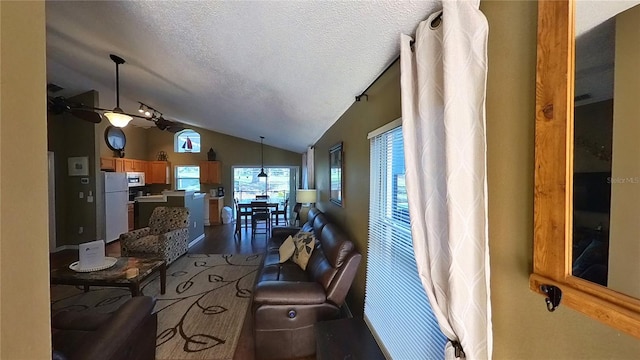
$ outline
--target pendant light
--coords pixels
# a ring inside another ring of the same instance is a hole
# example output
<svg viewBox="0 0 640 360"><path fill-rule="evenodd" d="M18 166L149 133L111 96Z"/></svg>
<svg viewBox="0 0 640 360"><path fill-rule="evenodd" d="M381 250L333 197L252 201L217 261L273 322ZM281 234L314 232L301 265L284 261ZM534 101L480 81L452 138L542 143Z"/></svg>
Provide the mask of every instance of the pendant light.
<svg viewBox="0 0 640 360"><path fill-rule="evenodd" d="M104 114L112 125L120 128L124 127L132 120L131 116L124 114L123 110L120 108L119 101L119 65L125 63L125 60L120 57L110 53L110 57L116 65L116 107L110 112L105 112Z"/></svg>
<svg viewBox="0 0 640 360"><path fill-rule="evenodd" d="M258 175L259 178L266 178L267 176L267 175L264 170L263 151L263 141L264 137L262 136L260 136L261 140L261 171Z"/></svg>

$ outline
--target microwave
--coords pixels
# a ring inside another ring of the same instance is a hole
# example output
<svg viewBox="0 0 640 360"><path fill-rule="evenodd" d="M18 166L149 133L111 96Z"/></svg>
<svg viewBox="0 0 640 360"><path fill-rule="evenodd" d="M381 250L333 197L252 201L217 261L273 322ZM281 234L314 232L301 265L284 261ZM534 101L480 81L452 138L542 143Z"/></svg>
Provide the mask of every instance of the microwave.
<svg viewBox="0 0 640 360"><path fill-rule="evenodd" d="M128 187L135 187L144 186L145 184L145 173L143 172L126 172L127 184L128 182Z"/></svg>

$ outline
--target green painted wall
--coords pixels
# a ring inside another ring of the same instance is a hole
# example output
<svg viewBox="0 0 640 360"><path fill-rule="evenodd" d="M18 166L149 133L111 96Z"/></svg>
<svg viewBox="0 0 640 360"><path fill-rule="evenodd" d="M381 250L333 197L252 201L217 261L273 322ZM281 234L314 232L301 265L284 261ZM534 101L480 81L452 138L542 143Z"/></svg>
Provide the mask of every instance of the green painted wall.
<svg viewBox="0 0 640 360"><path fill-rule="evenodd" d="M321 210L332 220L341 226L352 239L363 256L362 262L347 300L352 312L361 316L363 311L368 235L369 177L369 143L367 133L401 116L400 99L399 63L395 63L367 92L369 101L355 102L321 138L315 145L315 183L319 193L319 200L316 205ZM344 162L344 173L343 206L339 207L329 201L329 148L341 141L343 142Z"/></svg>
<svg viewBox="0 0 640 360"><path fill-rule="evenodd" d="M166 131L162 131L156 128L147 129L147 160L155 159L159 151L165 151L168 155L168 161L172 163L171 176L173 186L174 166L179 165L198 165L200 161L207 160L207 151L212 147L217 155L216 160L222 161L222 184L205 184L201 185L201 191L206 192L218 186L225 186L225 206L232 206L231 192L233 188L231 166L236 165L260 166L260 142L254 142L204 129L191 127L201 134L202 153L174 153L174 134ZM265 145L264 150L264 165L301 166L301 154ZM155 193L167 187L162 185L152 187Z"/></svg>
<svg viewBox="0 0 640 360"><path fill-rule="evenodd" d="M125 154L125 158L144 160L151 160L147 158L147 136L148 132L147 128L136 126L131 124L122 129L126 137ZM96 125L96 140L99 145L99 151L100 157L117 157L114 153L106 144L104 133L106 129L110 124L106 118L100 123Z"/></svg>
<svg viewBox="0 0 640 360"><path fill-rule="evenodd" d="M56 192L55 196L56 206L56 243L58 247L65 245L75 245L85 242L96 240L98 236L96 216L97 184L99 166L96 162L94 124L74 117L70 114L56 115L48 113L48 150L54 152L55 164L55 184ZM68 175L68 157L89 157L89 175L80 177ZM91 91L68 99L72 101L76 101L86 104L97 104L97 92ZM87 198L90 192L93 196L95 201L88 203ZM88 178L88 184L81 184L82 178ZM81 191L85 197L78 197Z"/></svg>
<svg viewBox="0 0 640 360"><path fill-rule="evenodd" d="M532 270L533 236L534 121L537 11L537 3L533 1L482 1L481 8L489 22L487 112L487 146L489 209L489 235L491 262L491 292L494 339L494 359L635 359L640 357L640 341L563 306L553 313L547 312L543 297L529 291L528 278ZM400 116L399 70L396 64L368 92L370 100L353 104L323 136L316 145L316 185L320 194L319 208L346 230L365 257L347 301L355 315L361 315L363 307L367 242L367 222L369 178L368 132ZM342 209L328 202L328 148L339 141L344 141L345 159L345 205Z"/></svg>

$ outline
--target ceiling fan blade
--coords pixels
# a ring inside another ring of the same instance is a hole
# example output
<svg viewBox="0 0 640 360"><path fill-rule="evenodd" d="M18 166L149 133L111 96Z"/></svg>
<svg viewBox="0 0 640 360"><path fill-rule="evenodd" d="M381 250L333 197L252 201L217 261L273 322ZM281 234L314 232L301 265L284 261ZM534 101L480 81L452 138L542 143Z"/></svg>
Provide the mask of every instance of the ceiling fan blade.
<svg viewBox="0 0 640 360"><path fill-rule="evenodd" d="M173 125L168 127L166 130L172 133L176 133L181 131L185 129L185 128L186 127L181 124L177 124L177 123Z"/></svg>
<svg viewBox="0 0 640 360"><path fill-rule="evenodd" d="M154 121L159 130L165 130L174 133L181 131L185 129L185 127L183 124L165 119L164 117L160 117Z"/></svg>
<svg viewBox="0 0 640 360"><path fill-rule="evenodd" d="M101 114L91 110L81 109L71 109L70 112L72 115L82 120L90 122L97 124L101 122L102 120L102 116Z"/></svg>
<svg viewBox="0 0 640 360"><path fill-rule="evenodd" d="M100 123L102 119L102 115L94 111L94 108L89 107L84 105L80 103L71 103L63 97L54 97L48 99L48 110L57 115L61 115L65 113L69 113L78 118L82 120L94 123Z"/></svg>
<svg viewBox="0 0 640 360"><path fill-rule="evenodd" d="M52 98L48 98L48 110L52 112L52 113L56 115L60 115L69 110L70 109L65 98L63 97L56 97Z"/></svg>

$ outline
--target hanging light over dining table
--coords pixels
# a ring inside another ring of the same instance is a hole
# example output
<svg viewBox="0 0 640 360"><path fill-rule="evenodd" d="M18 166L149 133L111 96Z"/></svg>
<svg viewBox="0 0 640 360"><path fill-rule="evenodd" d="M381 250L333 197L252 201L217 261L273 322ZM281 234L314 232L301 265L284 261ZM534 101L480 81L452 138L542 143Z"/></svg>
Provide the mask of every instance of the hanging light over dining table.
<svg viewBox="0 0 640 360"><path fill-rule="evenodd" d="M263 142L264 136L260 136L261 140L261 171L258 175L259 178L266 178L267 176L267 175L264 170L264 157L263 146Z"/></svg>

